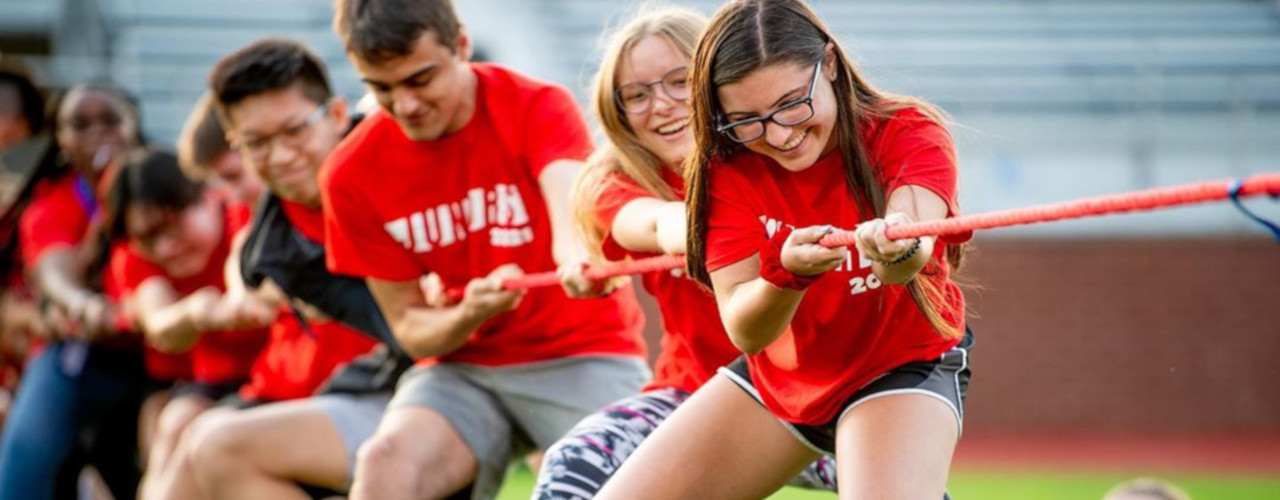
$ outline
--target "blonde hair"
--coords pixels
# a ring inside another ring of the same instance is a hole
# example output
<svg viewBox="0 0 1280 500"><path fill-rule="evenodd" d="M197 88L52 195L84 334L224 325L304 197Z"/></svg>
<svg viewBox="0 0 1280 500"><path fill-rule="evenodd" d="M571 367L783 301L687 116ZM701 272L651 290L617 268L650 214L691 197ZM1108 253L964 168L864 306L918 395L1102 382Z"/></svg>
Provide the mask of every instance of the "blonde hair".
<svg viewBox="0 0 1280 500"><path fill-rule="evenodd" d="M617 78L623 60L638 43L649 36L659 36L686 59L691 57L699 36L706 23L706 17L691 9L658 4L646 4L638 9L628 22L613 30L607 30L603 37L605 48L600 66L594 78L590 101L607 143L593 154L576 183L573 196L574 217L588 247L596 258L600 258L600 247L605 231L601 229L595 215L594 202L609 184L612 174L621 173L658 198L669 201L680 200L661 175L662 161L642 145L614 97L618 85Z"/></svg>

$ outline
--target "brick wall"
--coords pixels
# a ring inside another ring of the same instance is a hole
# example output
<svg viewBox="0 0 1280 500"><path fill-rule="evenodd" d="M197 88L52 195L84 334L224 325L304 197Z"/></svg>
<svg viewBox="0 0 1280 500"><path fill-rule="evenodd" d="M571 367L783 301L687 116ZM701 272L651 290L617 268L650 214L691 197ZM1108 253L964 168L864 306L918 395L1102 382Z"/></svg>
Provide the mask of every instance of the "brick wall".
<svg viewBox="0 0 1280 500"><path fill-rule="evenodd" d="M967 274L986 290L968 292L978 343L974 353L975 378L971 387L966 426L969 430L1088 430L1172 432L1280 432L1280 244L1266 239L1064 240L993 240L979 241Z"/></svg>

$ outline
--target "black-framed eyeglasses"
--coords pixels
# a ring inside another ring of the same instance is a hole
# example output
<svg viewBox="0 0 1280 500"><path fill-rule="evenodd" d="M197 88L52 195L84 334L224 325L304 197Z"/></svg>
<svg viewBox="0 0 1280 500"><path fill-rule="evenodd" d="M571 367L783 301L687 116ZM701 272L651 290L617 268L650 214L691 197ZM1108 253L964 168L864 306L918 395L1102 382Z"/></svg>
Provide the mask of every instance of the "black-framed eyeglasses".
<svg viewBox="0 0 1280 500"><path fill-rule="evenodd" d="M275 133L258 136L245 140L236 140L236 145L244 154L257 158L264 158L268 156L277 138L286 145L292 148L297 148L303 145L310 135L309 133L313 125L325 115L328 109L328 102L314 109L300 124L287 127Z"/></svg>
<svg viewBox="0 0 1280 500"><path fill-rule="evenodd" d="M672 99L678 101L686 101L690 96L687 65L670 70L661 79L647 83L630 83L619 86L615 91L614 96L619 108L629 114L640 114L645 112L651 107L655 93L654 86L660 86L665 94Z"/></svg>
<svg viewBox="0 0 1280 500"><path fill-rule="evenodd" d="M814 74L807 93L805 97L784 104L767 115L749 118L719 125L716 130L724 134L737 143L745 143L753 141L765 135L767 123L771 121L779 125L789 127L801 124L812 118L814 114L812 105L813 97L821 70L822 64L821 58L814 68Z"/></svg>

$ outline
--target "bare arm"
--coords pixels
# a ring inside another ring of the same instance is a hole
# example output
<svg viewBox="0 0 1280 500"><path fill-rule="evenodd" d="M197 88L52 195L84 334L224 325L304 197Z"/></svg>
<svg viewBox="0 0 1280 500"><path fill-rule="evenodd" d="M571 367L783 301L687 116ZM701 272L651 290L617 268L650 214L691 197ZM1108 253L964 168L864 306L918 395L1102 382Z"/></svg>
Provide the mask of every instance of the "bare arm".
<svg viewBox="0 0 1280 500"><path fill-rule="evenodd" d="M52 325L54 330L62 330L58 333L79 333L91 337L103 334L111 330L111 319L114 314L114 308L104 296L88 288L81 279L83 270L74 247L67 246L46 251L36 264L32 276L32 281L39 293L47 299L52 306L63 312L62 316L78 325L80 332L68 332L69 325Z"/></svg>
<svg viewBox="0 0 1280 500"><path fill-rule="evenodd" d="M599 297L605 290L604 282L598 282L586 278L583 272L585 266L590 260L590 254L572 220L571 194L575 180L583 168L583 162L572 160L557 160L547 165L539 176L538 182L547 206L552 230L552 251L561 285L567 295L577 298Z"/></svg>
<svg viewBox="0 0 1280 500"><path fill-rule="evenodd" d="M760 253L750 257L712 272L711 277L723 323L734 345L744 352L752 355L762 350L778 338L791 321L805 292L781 288L761 277ZM779 261L785 270L800 276L816 276L835 268L844 260L847 251L845 247L829 248L816 244L828 232L830 228L813 226L793 230L780 249Z"/></svg>
<svg viewBox="0 0 1280 500"><path fill-rule="evenodd" d="M640 198L629 202L618 211L610 229L612 237L621 246L629 251L674 254L685 253L686 237L685 204L679 201L666 201L656 198Z"/></svg>
<svg viewBox="0 0 1280 500"><path fill-rule="evenodd" d="M204 288L181 298L164 277L152 277L143 282L129 298L134 315L134 322L144 335L148 343L159 351L172 354L184 352L192 348L200 337L200 333L209 327L203 323L210 310L215 308L222 295L216 288Z"/></svg>
<svg viewBox="0 0 1280 500"><path fill-rule="evenodd" d="M241 256L248 237L249 227L245 227L233 237L231 249L224 267L224 278L228 295L244 293L248 299L255 300L265 307L277 307L288 299L285 293L269 279L264 280L262 284L255 288L248 287L244 282L241 272Z"/></svg>
<svg viewBox="0 0 1280 500"><path fill-rule="evenodd" d="M550 163L541 172L538 179L539 185L546 203L551 224L553 243L553 255L555 262L559 265L577 264L586 261L588 255L572 222L572 211L570 205L570 195L575 179L583 167L583 162L572 160L559 160Z"/></svg>
<svg viewBox="0 0 1280 500"><path fill-rule="evenodd" d="M712 282L723 323L733 344L740 350L749 354L757 353L776 340L790 322L803 296L803 292L778 288L759 277L760 261L758 254L710 273Z"/></svg>
<svg viewBox="0 0 1280 500"><path fill-rule="evenodd" d="M393 282L370 278L366 280L396 339L409 354L415 357L427 357L447 354L460 348L483 323L498 314L515 308L525 292L501 290L500 282L503 278L520 274L520 270L513 265L501 266L488 276L471 280L467 285L463 300L455 305L433 306L428 304L419 280Z"/></svg>
<svg viewBox="0 0 1280 500"><path fill-rule="evenodd" d="M895 264L888 264L901 258L916 245L916 239L890 240L884 236L887 226L917 221L937 220L945 218L949 212L947 203L935 193L923 187L907 185L895 189L889 196L885 218L869 221L859 226L855 232L857 247L862 254L873 261L872 269L877 278L887 284L899 284L906 283L927 264L932 255L936 237L922 237L914 254Z"/></svg>

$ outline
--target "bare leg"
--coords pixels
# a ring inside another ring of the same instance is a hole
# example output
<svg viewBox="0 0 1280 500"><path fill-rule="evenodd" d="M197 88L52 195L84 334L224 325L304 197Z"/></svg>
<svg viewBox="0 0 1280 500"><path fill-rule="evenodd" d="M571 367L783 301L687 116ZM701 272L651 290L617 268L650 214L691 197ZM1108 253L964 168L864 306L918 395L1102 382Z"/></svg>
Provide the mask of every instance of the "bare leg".
<svg viewBox="0 0 1280 500"><path fill-rule="evenodd" d="M817 454L805 447L765 409L723 375L717 375L686 401L640 445L597 495L597 499L661 498L666 499L757 499L766 497L783 486L816 458Z"/></svg>
<svg viewBox="0 0 1280 500"><path fill-rule="evenodd" d="M275 500L308 499L308 495L298 486L298 482L340 490L347 481L348 467L347 450L337 429L326 413L312 399L271 404L222 416L200 427L192 438L192 449L185 455L188 478L179 485L190 489L197 486L211 498L258 498ZM188 498L178 492L169 498Z"/></svg>
<svg viewBox="0 0 1280 500"><path fill-rule="evenodd" d="M230 408L214 407L200 414L187 427L163 468L148 471L146 483L139 490L139 499L144 500L164 500L169 499L200 500L208 498L207 494L196 485L192 465L192 456L195 438L203 433L204 429L221 418L236 414L237 410Z"/></svg>
<svg viewBox="0 0 1280 500"><path fill-rule="evenodd" d="M203 396L191 394L168 399L159 413L154 433L151 437L151 445L148 449L145 474L139 487L139 497L145 499L162 498L155 496L158 492L154 491L158 476L164 475L169 468L173 466L171 458L183 435L192 422L202 413L212 406L213 402ZM144 403L144 408L155 400L154 396Z"/></svg>
<svg viewBox="0 0 1280 500"><path fill-rule="evenodd" d="M875 500L879 499L908 500L932 500L943 498L952 455L958 435L958 427L955 415L947 405L932 397L916 394L902 394L871 399L849 411L837 425L837 464L841 499Z"/></svg>
<svg viewBox="0 0 1280 500"><path fill-rule="evenodd" d="M147 464L150 459L150 452L158 427L161 412L170 399L170 393L167 389L152 394L145 399L139 412L138 433L139 449L142 463Z"/></svg>
<svg viewBox="0 0 1280 500"><path fill-rule="evenodd" d="M475 455L445 418L436 411L418 407L401 407L389 411L382 421L377 432L359 451L354 483L350 496L351 500L411 500L443 498L467 486L477 475L479 468Z"/></svg>
<svg viewBox="0 0 1280 500"><path fill-rule="evenodd" d="M527 467L536 475L541 468L546 453L542 450L538 450L532 452L525 456L524 461Z"/></svg>

